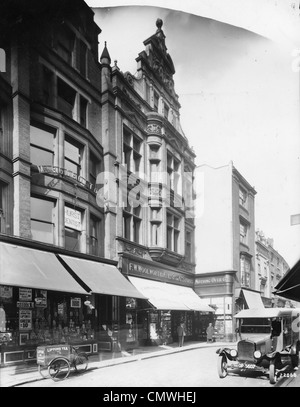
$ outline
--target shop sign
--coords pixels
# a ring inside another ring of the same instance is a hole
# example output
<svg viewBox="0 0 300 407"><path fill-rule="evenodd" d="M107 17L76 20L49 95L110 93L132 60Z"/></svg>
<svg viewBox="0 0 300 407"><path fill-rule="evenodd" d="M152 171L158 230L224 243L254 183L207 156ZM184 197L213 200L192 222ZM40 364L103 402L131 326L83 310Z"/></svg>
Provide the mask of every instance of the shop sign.
<svg viewBox="0 0 300 407"><path fill-rule="evenodd" d="M80 231L81 231L81 212L65 206L65 225L66 227Z"/></svg>
<svg viewBox="0 0 300 407"><path fill-rule="evenodd" d="M81 308L81 298L71 298L71 307L74 308Z"/></svg>
<svg viewBox="0 0 300 407"><path fill-rule="evenodd" d="M32 289L23 288L19 288L19 300L22 301L32 301Z"/></svg>
<svg viewBox="0 0 300 407"><path fill-rule="evenodd" d="M17 303L17 307L20 308L28 309L29 308L34 308L34 302L26 301L18 301Z"/></svg>
<svg viewBox="0 0 300 407"><path fill-rule="evenodd" d="M32 311L30 310L19 309L19 329L22 330L31 330L32 328Z"/></svg>
<svg viewBox="0 0 300 407"><path fill-rule="evenodd" d="M213 277L203 278L198 278L195 280L195 284L206 285L208 285L223 284L227 282L225 276L221 276L223 277Z"/></svg>
<svg viewBox="0 0 300 407"><path fill-rule="evenodd" d="M160 279L179 282L190 286L194 285L192 280L181 275L176 272L168 271L170 270L157 269L147 265L144 265L132 262L129 262L128 267L129 274L134 274L138 275L158 277Z"/></svg>
<svg viewBox="0 0 300 407"><path fill-rule="evenodd" d="M11 299L13 294L13 288L10 286L2 286L1 284L0 289L0 295L1 299Z"/></svg>

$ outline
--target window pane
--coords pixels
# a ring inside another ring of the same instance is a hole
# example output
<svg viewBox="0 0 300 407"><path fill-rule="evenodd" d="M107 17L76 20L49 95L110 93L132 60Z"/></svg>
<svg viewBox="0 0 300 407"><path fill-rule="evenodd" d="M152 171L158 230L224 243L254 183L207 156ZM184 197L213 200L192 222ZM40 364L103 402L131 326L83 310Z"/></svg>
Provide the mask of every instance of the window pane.
<svg viewBox="0 0 300 407"><path fill-rule="evenodd" d="M54 202L37 198L33 197L31 197L31 218L41 220L52 223L53 219L52 217L53 213L54 206Z"/></svg>
<svg viewBox="0 0 300 407"><path fill-rule="evenodd" d="M80 166L77 165L65 159L65 169L66 169L78 175L80 175Z"/></svg>
<svg viewBox="0 0 300 407"><path fill-rule="evenodd" d="M65 157L78 164L80 163L80 151L79 147L66 140L65 141Z"/></svg>
<svg viewBox="0 0 300 407"><path fill-rule="evenodd" d="M172 250L172 228L167 228L167 248L171 250Z"/></svg>
<svg viewBox="0 0 300 407"><path fill-rule="evenodd" d="M79 250L80 248L80 232L72 229L66 228L65 229L65 248L71 250Z"/></svg>
<svg viewBox="0 0 300 407"><path fill-rule="evenodd" d="M30 143L42 147L51 151L53 151L54 141L54 133L43 130L34 126L30 126Z"/></svg>
<svg viewBox="0 0 300 407"><path fill-rule="evenodd" d="M33 146L30 146L30 159L32 164L37 165L48 165L52 166L53 164L53 160L54 154L48 151L43 150Z"/></svg>
<svg viewBox="0 0 300 407"><path fill-rule="evenodd" d="M45 243L53 244L53 225L51 224L41 222L33 220L31 220L31 229L32 239L34 240L41 241Z"/></svg>

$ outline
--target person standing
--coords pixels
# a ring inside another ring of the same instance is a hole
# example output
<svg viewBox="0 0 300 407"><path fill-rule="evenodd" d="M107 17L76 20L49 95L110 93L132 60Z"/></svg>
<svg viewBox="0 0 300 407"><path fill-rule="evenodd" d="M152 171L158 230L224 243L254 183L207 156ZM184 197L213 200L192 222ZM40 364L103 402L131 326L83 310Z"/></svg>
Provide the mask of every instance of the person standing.
<svg viewBox="0 0 300 407"><path fill-rule="evenodd" d="M178 340L179 347L182 347L184 342L184 324L182 323L181 322L177 328Z"/></svg>
<svg viewBox="0 0 300 407"><path fill-rule="evenodd" d="M214 326L213 328L212 323L209 323L209 324L206 330L207 338L207 343L209 342L213 342Z"/></svg>

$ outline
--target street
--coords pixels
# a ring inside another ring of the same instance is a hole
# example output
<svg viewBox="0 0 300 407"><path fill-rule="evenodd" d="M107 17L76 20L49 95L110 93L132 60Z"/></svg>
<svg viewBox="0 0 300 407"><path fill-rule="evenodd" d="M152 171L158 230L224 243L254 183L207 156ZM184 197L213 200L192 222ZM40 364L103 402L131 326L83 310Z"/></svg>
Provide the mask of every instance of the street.
<svg viewBox="0 0 300 407"><path fill-rule="evenodd" d="M230 374L224 379L219 379L217 371L217 356L216 351L217 347L206 347L163 356L156 357L94 370L88 370L85 374L76 375L73 371L65 381L55 382L50 379L25 384L18 387L96 387L100 388L115 387L144 387L148 388L163 387L181 388L202 387L274 387L270 384L267 376L259 376L253 373L247 377L234 374ZM287 381L288 377L282 377L275 386L279 386Z"/></svg>

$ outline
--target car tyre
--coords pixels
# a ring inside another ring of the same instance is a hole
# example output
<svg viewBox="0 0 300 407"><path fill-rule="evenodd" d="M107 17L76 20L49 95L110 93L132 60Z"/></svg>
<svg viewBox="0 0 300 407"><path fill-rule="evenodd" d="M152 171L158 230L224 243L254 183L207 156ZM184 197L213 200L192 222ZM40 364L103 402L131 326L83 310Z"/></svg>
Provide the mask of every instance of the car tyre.
<svg viewBox="0 0 300 407"><path fill-rule="evenodd" d="M226 377L228 373L227 368L227 359L225 355L224 354L220 354L222 355L218 356L218 373L220 378L224 378Z"/></svg>
<svg viewBox="0 0 300 407"><path fill-rule="evenodd" d="M275 360L273 360L275 359L271 360L269 367L269 378L270 384L275 384L277 381L276 369Z"/></svg>

